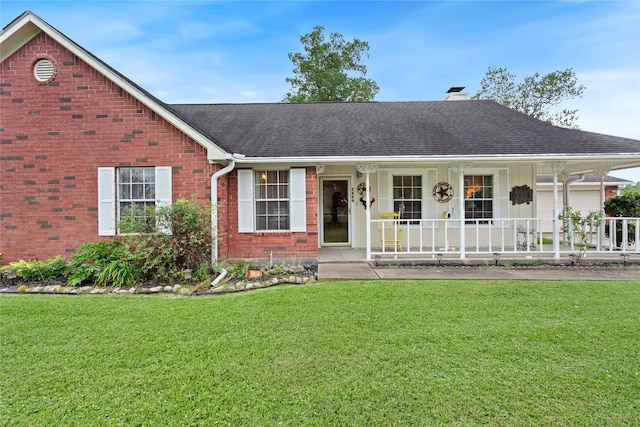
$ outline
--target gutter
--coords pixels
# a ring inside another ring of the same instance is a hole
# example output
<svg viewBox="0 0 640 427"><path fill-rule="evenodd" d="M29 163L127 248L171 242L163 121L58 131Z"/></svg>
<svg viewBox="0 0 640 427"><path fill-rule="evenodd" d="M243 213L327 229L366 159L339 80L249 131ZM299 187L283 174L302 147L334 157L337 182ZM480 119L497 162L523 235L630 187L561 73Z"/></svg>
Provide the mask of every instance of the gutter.
<svg viewBox="0 0 640 427"><path fill-rule="evenodd" d="M217 231L218 229L218 216L217 212L218 206L218 197L217 184L220 177L227 174L233 170L235 166L235 160L233 156L229 156L230 161L228 165L216 172L211 177L211 235L212 239L211 256L211 263L213 264L217 261L218 257ZM225 276L227 272L223 268L223 274L212 284L215 284Z"/></svg>
<svg viewBox="0 0 640 427"><path fill-rule="evenodd" d="M609 153L605 154L565 155L560 154L538 155L502 155L452 156L447 155L435 156L426 155L396 156L320 156L298 157L250 157L238 154L232 156L238 163L257 164L287 163L294 164L306 164L327 163L338 164L371 162L392 163L408 163L428 161L435 163L443 163L473 161L494 161L498 160L505 161L523 162L576 161L593 160L594 156L601 156L600 161L604 159L617 161L624 160L631 160L633 164L640 164L640 153L615 154Z"/></svg>

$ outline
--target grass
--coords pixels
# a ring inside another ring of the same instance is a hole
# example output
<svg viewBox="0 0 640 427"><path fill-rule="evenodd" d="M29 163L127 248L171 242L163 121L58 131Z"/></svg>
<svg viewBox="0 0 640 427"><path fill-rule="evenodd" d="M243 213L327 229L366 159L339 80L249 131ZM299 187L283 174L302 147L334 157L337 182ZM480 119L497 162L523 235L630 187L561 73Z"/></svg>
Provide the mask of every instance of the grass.
<svg viewBox="0 0 640 427"><path fill-rule="evenodd" d="M406 281L400 282L329 282L305 286L285 286L221 297L4 295L0 297L0 425L131 426L184 426L245 425L258 426L487 425L639 425L640 413L640 285L629 282Z"/></svg>

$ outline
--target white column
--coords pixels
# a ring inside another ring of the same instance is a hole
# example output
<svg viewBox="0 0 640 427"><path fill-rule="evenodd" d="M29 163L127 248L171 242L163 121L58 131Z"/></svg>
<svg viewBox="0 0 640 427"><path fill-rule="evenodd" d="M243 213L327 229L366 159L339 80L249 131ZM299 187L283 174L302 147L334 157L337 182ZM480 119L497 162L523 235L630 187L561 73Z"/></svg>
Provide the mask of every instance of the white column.
<svg viewBox="0 0 640 427"><path fill-rule="evenodd" d="M559 217L558 200L558 169L554 170L553 183L553 242L554 258L559 260L560 256L560 243L559 222L558 215Z"/></svg>
<svg viewBox="0 0 640 427"><path fill-rule="evenodd" d="M598 169L593 171L599 177L600 181L600 211L604 217L606 215L604 211L604 206L606 194L605 193L605 178L608 172L607 170L602 169ZM597 250L601 250L604 246L605 238L605 221L603 220L600 225L598 233L599 245Z"/></svg>
<svg viewBox="0 0 640 427"><path fill-rule="evenodd" d="M366 240L366 260L371 261L371 219L370 208L371 210L370 202L371 198L370 191L370 173L377 171L377 165L373 164L361 164L355 166L358 172L365 174L365 218L366 228L365 232Z"/></svg>
<svg viewBox="0 0 640 427"><path fill-rule="evenodd" d="M457 164L452 164L451 169L458 173L458 190L460 195L458 208L460 213L459 226L459 231L460 235L459 239L460 249L460 259L465 259L465 248L466 244L465 233L465 204L464 181L464 175L465 171L470 169L470 165L465 163L459 163Z"/></svg>
<svg viewBox="0 0 640 427"><path fill-rule="evenodd" d="M460 193L459 203L460 221L460 235L459 239L460 245L460 259L465 259L465 248L466 244L465 233L466 229L465 226L465 210L464 175L464 168L459 168L459 175L458 186Z"/></svg>

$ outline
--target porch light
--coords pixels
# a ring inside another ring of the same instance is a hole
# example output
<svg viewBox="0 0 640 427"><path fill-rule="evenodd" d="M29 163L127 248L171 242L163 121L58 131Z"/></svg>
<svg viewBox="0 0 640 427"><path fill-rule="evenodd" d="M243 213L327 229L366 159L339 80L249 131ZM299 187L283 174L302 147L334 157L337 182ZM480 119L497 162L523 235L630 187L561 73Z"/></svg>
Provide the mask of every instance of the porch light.
<svg viewBox="0 0 640 427"><path fill-rule="evenodd" d="M183 271L184 277L186 280L190 280L192 277L192 270L190 269L186 269Z"/></svg>
<svg viewBox="0 0 640 427"><path fill-rule="evenodd" d="M571 260L571 265L575 265L577 256L575 253L571 253L570 255L569 253L569 256Z"/></svg>
<svg viewBox="0 0 640 427"><path fill-rule="evenodd" d="M442 257L443 259L443 255L442 253L438 253L437 252L436 257L437 255L438 265L441 265Z"/></svg>
<svg viewBox="0 0 640 427"><path fill-rule="evenodd" d="M496 267L497 266L500 260L501 253L496 252L494 253L493 254Z"/></svg>
<svg viewBox="0 0 640 427"><path fill-rule="evenodd" d="M630 254L626 253L621 253L620 255L623 260L624 265L626 266L630 256Z"/></svg>

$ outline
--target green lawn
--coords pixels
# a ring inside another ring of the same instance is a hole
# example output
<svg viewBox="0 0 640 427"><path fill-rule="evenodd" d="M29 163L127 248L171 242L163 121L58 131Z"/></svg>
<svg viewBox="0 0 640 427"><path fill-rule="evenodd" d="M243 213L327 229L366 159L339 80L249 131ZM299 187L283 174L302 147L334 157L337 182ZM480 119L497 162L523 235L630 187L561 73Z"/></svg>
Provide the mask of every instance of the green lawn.
<svg viewBox="0 0 640 427"><path fill-rule="evenodd" d="M401 282L328 282L304 286L284 286L220 297L4 295L0 297L0 425L47 426L202 426L225 425L243 426L514 425L620 426L640 424L640 284L628 282L405 281Z"/></svg>

